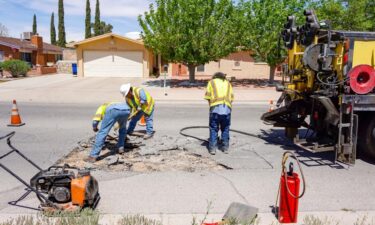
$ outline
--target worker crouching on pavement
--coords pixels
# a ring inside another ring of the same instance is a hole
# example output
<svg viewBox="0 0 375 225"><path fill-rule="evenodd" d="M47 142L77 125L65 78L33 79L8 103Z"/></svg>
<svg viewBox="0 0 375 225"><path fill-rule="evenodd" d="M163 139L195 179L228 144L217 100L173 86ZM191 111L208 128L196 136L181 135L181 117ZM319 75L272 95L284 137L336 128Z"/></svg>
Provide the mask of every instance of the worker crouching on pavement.
<svg viewBox="0 0 375 225"><path fill-rule="evenodd" d="M226 155L229 149L230 129L231 118L232 102L234 98L232 87L230 83L226 78L226 74L219 72L214 74L212 79L208 82L206 90L205 98L208 102L210 107L209 122L210 137L209 138L209 145L208 149L210 154L215 155L217 149L218 143L218 134L219 128L221 131L221 149Z"/></svg>
<svg viewBox="0 0 375 225"><path fill-rule="evenodd" d="M122 102L117 102L105 103L100 106L97 110L95 115L93 119L93 124L92 124L94 132L97 132L95 143L91 151L89 157L85 161L93 163L93 162L97 161L100 154L102 148L105 143L105 140L109 132L116 122L119 124L118 146L118 153L124 153L125 140L126 136L126 125L128 118L130 114L130 108L126 101ZM127 88L122 86L121 87L120 92L123 93L122 90ZM101 121L100 129L98 129L98 126ZM128 88L130 88L130 84Z"/></svg>
<svg viewBox="0 0 375 225"><path fill-rule="evenodd" d="M153 122L154 104L154 100L148 92L142 88L136 87L130 87L130 90L124 90L124 95L126 96L126 100L128 104L132 109L132 118L129 125L127 132L128 135L132 135L137 123L143 115L145 117L146 125L146 134L143 139L148 139L152 137L154 132L153 129ZM129 85L131 84L126 84Z"/></svg>

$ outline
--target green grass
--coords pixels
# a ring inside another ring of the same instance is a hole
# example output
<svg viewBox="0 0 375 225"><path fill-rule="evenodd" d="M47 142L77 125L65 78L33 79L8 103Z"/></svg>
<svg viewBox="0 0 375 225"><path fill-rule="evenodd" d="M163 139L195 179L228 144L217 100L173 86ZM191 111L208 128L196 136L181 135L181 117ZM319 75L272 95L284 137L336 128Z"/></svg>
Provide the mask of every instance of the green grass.
<svg viewBox="0 0 375 225"><path fill-rule="evenodd" d="M6 222L0 224L1 225L98 225L99 219L99 212L88 209L85 209L79 212L61 212L49 213L39 214L35 216L21 216L14 219L11 219Z"/></svg>
<svg viewBox="0 0 375 225"><path fill-rule="evenodd" d="M2 223L0 225L99 225L99 218L100 214L96 211L90 210L83 210L79 212L61 212L45 214L39 214L35 216L20 216ZM140 215L133 216L126 216L121 219L113 225L163 225L160 221L149 219L144 216ZM311 215L304 217L303 225L346 225L345 221L337 221L332 218L326 217L322 218ZM261 224L261 219L259 218L248 223L241 224L234 219L230 219L224 222L223 225L257 225ZM366 216L362 216L356 220L356 222L352 225L375 225L375 219L370 219ZM191 225L200 225L203 221L198 222L194 217ZM276 222L269 225L275 225L280 223Z"/></svg>

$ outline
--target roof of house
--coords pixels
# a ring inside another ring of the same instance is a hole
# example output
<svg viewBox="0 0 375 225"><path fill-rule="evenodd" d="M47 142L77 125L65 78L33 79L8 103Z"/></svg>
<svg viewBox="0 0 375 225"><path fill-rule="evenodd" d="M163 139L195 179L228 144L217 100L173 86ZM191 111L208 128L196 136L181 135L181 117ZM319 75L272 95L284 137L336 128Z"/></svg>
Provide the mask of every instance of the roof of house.
<svg viewBox="0 0 375 225"><path fill-rule="evenodd" d="M76 46L88 43L102 39L110 37L114 37L127 41L142 45L144 45L143 41L139 40L135 40L127 37L112 33L108 33L106 34L105 34L93 37L77 42L70 43L66 46L69 47L76 47Z"/></svg>
<svg viewBox="0 0 375 225"><path fill-rule="evenodd" d="M0 36L0 45L4 45L15 49L19 49L20 51L25 50L37 50L37 46L31 43L31 41L17 38L8 37L4 37ZM43 42L43 52L48 53L55 53L62 54L62 48L54 45Z"/></svg>

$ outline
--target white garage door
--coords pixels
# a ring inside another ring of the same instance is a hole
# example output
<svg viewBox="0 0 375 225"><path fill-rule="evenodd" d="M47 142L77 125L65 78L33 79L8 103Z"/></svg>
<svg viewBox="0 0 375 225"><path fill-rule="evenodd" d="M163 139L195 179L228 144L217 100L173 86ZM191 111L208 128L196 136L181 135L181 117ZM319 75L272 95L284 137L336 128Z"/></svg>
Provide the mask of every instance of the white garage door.
<svg viewBox="0 0 375 225"><path fill-rule="evenodd" d="M84 65L84 76L87 77L143 77L143 53L138 51L119 51L115 52L105 51L84 51L83 57Z"/></svg>

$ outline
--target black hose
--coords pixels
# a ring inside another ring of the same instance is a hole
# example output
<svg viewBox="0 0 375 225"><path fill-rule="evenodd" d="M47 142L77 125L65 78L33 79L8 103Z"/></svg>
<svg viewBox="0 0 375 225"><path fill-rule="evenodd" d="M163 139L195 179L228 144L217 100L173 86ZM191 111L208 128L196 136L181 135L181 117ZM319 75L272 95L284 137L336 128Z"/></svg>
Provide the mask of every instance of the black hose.
<svg viewBox="0 0 375 225"><path fill-rule="evenodd" d="M7 138L9 139L10 138L15 135L15 131L14 131L10 133L9 133L4 136L0 137L0 140Z"/></svg>
<svg viewBox="0 0 375 225"><path fill-rule="evenodd" d="M264 137L263 137L259 134L248 133L246 132L234 129L230 129L230 132L232 132L248 136L260 139L272 144L277 145L292 146L294 145L282 143L274 141L272 141ZM203 139L195 136L184 133L184 131L192 129L209 129L209 127L207 126L190 126L188 127L182 128L179 133L183 136L193 138L197 140L202 141L206 143L208 143L208 140Z"/></svg>

